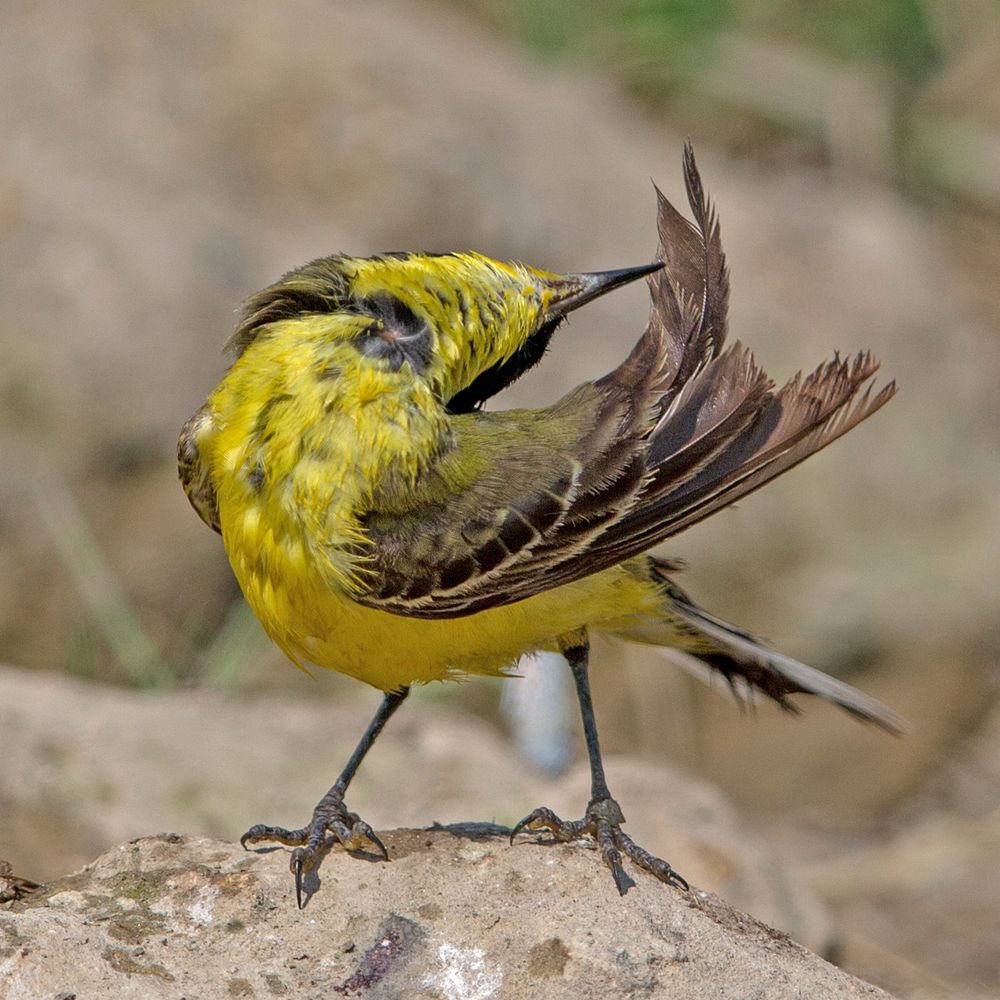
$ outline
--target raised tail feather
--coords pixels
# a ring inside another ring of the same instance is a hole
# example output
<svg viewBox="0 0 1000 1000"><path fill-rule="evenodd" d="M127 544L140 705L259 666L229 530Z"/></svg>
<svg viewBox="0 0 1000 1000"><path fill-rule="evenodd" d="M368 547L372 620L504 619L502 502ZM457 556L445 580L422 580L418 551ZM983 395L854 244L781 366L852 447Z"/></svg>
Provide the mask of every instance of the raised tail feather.
<svg viewBox="0 0 1000 1000"><path fill-rule="evenodd" d="M582 449L584 458L580 500L534 554L550 558L546 585L553 586L579 576L575 558L585 546L587 572L596 572L645 551L752 492L832 442L882 407L896 392L894 381L876 390L872 380L880 364L868 351L845 360L836 354L807 375L798 374L779 389L757 365L751 353L737 342L726 345L729 281L717 215L705 195L690 146L685 151L685 178L694 224L683 217L658 190L659 257L667 266L650 276L651 312L646 330L622 365L593 384L600 394L599 416Z"/></svg>

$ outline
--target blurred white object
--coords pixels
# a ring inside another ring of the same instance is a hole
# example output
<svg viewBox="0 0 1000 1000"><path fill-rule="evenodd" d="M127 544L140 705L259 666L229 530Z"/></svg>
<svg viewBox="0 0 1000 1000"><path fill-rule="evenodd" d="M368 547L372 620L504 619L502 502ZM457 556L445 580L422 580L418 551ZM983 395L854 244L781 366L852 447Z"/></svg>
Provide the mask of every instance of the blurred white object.
<svg viewBox="0 0 1000 1000"><path fill-rule="evenodd" d="M565 772L575 756L574 740L577 727L577 699L567 662L560 653L541 652L520 658L517 675L501 687L501 710L510 729L512 740L519 755L538 771L555 778Z"/></svg>

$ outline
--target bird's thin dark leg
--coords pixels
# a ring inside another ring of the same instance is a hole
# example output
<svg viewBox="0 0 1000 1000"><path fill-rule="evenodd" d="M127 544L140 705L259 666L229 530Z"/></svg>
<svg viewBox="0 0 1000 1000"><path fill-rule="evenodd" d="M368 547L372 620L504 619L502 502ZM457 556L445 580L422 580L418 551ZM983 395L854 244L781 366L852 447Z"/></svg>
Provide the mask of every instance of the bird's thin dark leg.
<svg viewBox="0 0 1000 1000"><path fill-rule="evenodd" d="M347 810L343 801L347 788L363 760L387 722L409 693L409 687L396 692L388 692L337 780L315 807L311 822L305 827L294 830L259 824L252 827L239 839L244 848L253 844L270 841L296 847L291 856L290 866L295 878L297 901L300 909L303 905L302 890L304 877L315 865L321 852L328 846L327 832L333 833L334 840L349 850L359 850L366 841L375 846L384 859L388 860L387 850L372 828L355 814Z"/></svg>
<svg viewBox="0 0 1000 1000"><path fill-rule="evenodd" d="M607 785L600 748L589 682L589 645L571 647L565 654L575 681L590 765L592 790L591 799L595 801L611 798Z"/></svg>
<svg viewBox="0 0 1000 1000"><path fill-rule="evenodd" d="M387 693L370 723L344 768L337 781L327 794L328 796L335 793L343 795L363 760L387 722L408 695L410 687L404 687L400 691Z"/></svg>
<svg viewBox="0 0 1000 1000"><path fill-rule="evenodd" d="M612 797L608 788L602 760L589 682L589 643L585 642L564 650L576 684L591 772L591 797L583 820L563 821L549 808L540 807L519 822L510 834L512 843L518 833L526 829L547 831L555 841L572 841L588 834L595 840L605 862L611 870L618 892L623 896L634 883L622 866L622 854L662 881L688 889L688 883L666 862L652 855L636 844L620 828L626 820L617 802Z"/></svg>

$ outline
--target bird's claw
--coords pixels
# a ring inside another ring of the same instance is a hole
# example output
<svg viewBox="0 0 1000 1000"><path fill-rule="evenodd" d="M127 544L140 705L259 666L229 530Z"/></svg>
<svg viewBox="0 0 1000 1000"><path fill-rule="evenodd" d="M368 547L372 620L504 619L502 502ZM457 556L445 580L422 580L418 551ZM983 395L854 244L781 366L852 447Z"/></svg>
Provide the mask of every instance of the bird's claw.
<svg viewBox="0 0 1000 1000"><path fill-rule="evenodd" d="M550 809L546 807L539 807L520 821L512 828L509 839L512 846L519 833L530 831L543 831L549 833L553 841L562 842L568 842L577 839L587 831L587 820L571 821L564 821Z"/></svg>
<svg viewBox="0 0 1000 1000"><path fill-rule="evenodd" d="M296 848L291 857L290 868L294 877L297 906L300 911L303 907L303 891L304 873L308 860L308 870L311 870L315 860L311 852L307 852L304 848Z"/></svg>
<svg viewBox="0 0 1000 1000"><path fill-rule="evenodd" d="M328 794L316 807L310 825L294 830L259 824L251 827L239 840L245 850L260 842L273 842L295 847L290 859L290 869L294 877L298 908L303 908L303 891L306 878L317 866L322 855L337 843L349 851L363 851L367 843L373 845L383 860L389 861L388 852L384 844L369 824L345 808L342 798Z"/></svg>
<svg viewBox="0 0 1000 1000"><path fill-rule="evenodd" d="M619 893L623 896L635 883L625 871L621 861L623 855L664 883L677 886L687 891L690 885L665 861L654 856L634 842L621 828L624 818L618 803L611 798L590 801L584 819L565 822L550 809L543 807L536 809L513 827L509 840L512 844L518 834L527 831L545 831L554 842L567 842L587 837L592 838L611 872Z"/></svg>

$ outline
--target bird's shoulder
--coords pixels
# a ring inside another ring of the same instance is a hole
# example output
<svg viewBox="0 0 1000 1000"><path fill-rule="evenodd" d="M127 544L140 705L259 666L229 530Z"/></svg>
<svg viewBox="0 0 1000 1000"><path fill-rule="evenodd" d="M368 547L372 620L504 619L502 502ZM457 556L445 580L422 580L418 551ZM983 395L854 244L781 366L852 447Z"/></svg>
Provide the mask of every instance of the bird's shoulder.
<svg viewBox="0 0 1000 1000"><path fill-rule="evenodd" d="M533 563L520 596L535 591L543 564L567 558L576 536L590 536L590 529L632 502L642 474L638 467L632 468L632 453L639 446L637 422L643 422L607 386L587 381L551 406L539 409L468 413L449 417L448 443L410 483L382 482L358 520L369 543L367 590L357 598L364 603L407 614L470 613L469 601L494 579L514 580L519 565ZM499 600L491 591L488 602Z"/></svg>

